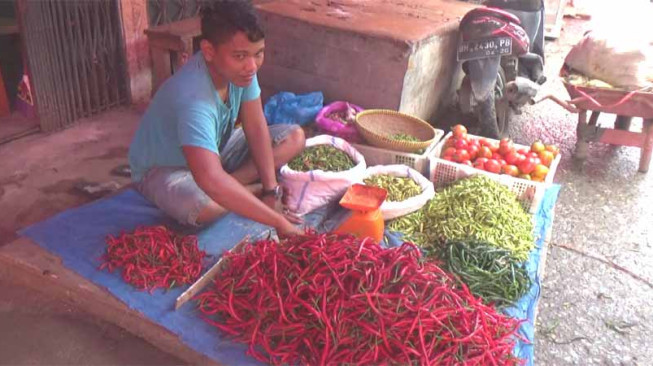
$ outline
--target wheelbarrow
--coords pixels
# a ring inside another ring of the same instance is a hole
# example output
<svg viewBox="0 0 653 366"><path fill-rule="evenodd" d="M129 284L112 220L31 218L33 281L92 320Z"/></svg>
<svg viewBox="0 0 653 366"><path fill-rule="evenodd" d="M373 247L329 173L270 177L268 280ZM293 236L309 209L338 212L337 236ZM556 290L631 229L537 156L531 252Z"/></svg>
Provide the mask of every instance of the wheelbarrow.
<svg viewBox="0 0 653 366"><path fill-rule="evenodd" d="M614 145L638 147L641 151L639 166L639 172L646 173L649 168L653 146L653 93L650 88L632 91L607 88L574 85L568 82L566 78L571 71L564 65L560 73L563 83L572 100L564 101L553 95L548 95L533 104L549 99L560 105L572 113L578 113L577 140L574 157L580 160L587 159L589 142L600 142ZM629 126L615 126L624 128L608 128L596 126L601 112L619 115L618 120L630 117L641 117L644 121L641 133L629 131ZM588 110L591 114L588 121Z"/></svg>

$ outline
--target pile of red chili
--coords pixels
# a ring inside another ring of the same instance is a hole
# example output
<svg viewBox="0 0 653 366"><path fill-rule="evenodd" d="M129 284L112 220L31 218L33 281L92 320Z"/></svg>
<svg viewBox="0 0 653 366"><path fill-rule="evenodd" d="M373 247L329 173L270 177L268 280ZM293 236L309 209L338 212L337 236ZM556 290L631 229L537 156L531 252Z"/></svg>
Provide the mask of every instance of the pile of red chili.
<svg viewBox="0 0 653 366"><path fill-rule="evenodd" d="M117 237L109 235L106 239L107 247L100 270L106 268L111 272L116 268L122 268L122 276L124 280L139 289L146 289L151 291L157 288L171 288L179 285L192 283L199 277L202 267L202 260L207 254L199 249L196 236L186 236L178 235L164 226L138 227L132 234L123 233Z"/></svg>
<svg viewBox="0 0 653 366"><path fill-rule="evenodd" d="M343 364L512 365L521 363L512 354L519 322L496 312L473 296L465 286L458 290L455 281L431 260L424 259L414 245L407 243L398 248L384 250L372 241L331 234L308 234L281 241L264 240L249 244L242 251L225 253L225 268L216 278L212 288L196 297L207 321L239 341L250 344L248 353L261 361L276 364Z"/></svg>

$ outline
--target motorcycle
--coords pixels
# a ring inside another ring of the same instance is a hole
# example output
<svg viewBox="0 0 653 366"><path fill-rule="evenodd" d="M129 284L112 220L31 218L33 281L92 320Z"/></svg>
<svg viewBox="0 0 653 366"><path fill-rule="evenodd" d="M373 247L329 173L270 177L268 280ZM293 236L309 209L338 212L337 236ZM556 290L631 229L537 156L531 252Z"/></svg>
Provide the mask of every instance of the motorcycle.
<svg viewBox="0 0 653 366"><path fill-rule="evenodd" d="M456 56L465 74L462 84L458 92L460 105L463 113L475 115L483 135L492 138L507 137L512 114L520 114L523 106L532 102L540 87L547 79L544 75L543 24L544 7L541 0L490 0L485 3L490 6L476 8L465 15L460 24L460 37Z"/></svg>

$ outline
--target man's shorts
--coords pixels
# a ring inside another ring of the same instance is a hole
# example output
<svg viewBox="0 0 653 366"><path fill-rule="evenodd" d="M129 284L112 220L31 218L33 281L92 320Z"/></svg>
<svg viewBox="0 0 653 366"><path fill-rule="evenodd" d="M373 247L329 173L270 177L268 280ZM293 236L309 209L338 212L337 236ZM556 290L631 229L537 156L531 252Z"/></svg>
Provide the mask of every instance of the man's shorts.
<svg viewBox="0 0 653 366"><path fill-rule="evenodd" d="M162 210L182 224L197 226L197 218L200 213L211 201L209 197L195 182L190 171L187 167L154 167L147 171L143 178L136 186L140 193ZM234 131L224 148L220 156L223 168L226 172L231 173L238 169L247 159L249 155L249 147L242 128ZM296 129L301 128L297 125L291 125L281 124L268 126L270 135L274 146L278 145L284 140Z"/></svg>

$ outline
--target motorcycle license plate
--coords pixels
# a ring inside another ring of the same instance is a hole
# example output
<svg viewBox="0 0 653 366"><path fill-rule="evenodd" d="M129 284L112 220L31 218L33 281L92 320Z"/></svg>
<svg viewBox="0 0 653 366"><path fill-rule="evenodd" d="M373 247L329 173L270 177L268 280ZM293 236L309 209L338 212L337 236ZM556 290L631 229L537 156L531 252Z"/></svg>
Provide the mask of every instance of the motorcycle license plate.
<svg viewBox="0 0 653 366"><path fill-rule="evenodd" d="M457 56L458 61L487 58L497 56L508 55L512 53L512 39L509 37L497 37L493 38L489 38L478 40L463 41L458 45Z"/></svg>

